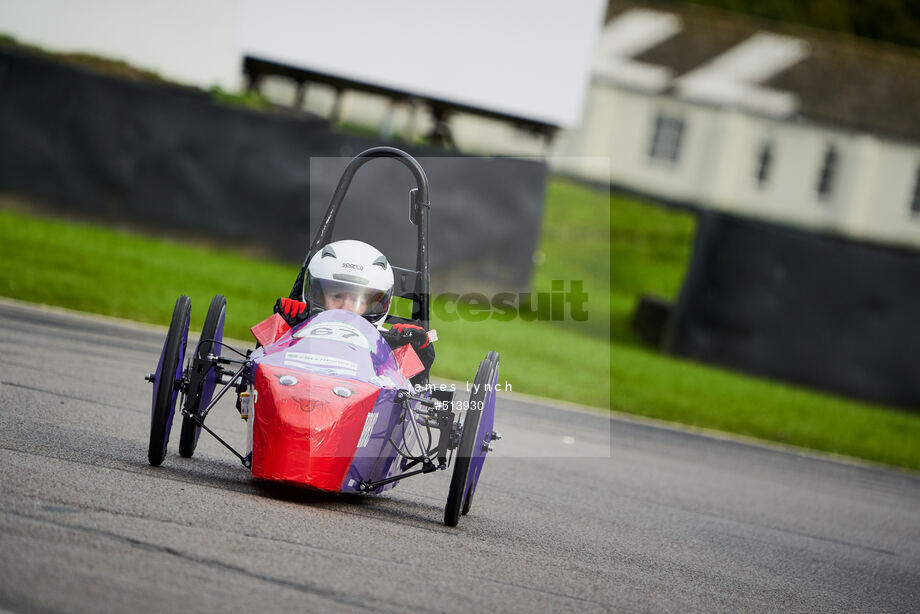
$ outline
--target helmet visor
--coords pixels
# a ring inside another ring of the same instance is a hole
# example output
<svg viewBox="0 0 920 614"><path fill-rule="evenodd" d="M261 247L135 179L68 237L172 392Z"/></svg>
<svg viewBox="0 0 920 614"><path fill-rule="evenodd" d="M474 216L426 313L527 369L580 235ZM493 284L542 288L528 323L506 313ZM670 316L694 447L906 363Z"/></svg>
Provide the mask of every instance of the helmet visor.
<svg viewBox="0 0 920 614"><path fill-rule="evenodd" d="M388 311L392 290L388 292L345 281L331 280L312 278L310 282L310 301L312 305L326 309L344 309L358 314L372 320L385 315Z"/></svg>

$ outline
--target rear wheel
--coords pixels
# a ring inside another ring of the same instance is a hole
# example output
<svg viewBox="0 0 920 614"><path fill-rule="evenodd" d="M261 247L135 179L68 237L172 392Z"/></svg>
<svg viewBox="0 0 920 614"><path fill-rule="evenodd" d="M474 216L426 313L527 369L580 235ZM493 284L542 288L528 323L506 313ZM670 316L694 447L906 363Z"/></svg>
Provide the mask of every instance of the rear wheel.
<svg viewBox="0 0 920 614"><path fill-rule="evenodd" d="M480 436L480 424L484 409L489 401L494 402L494 386L498 368L499 358L497 352L490 352L480 364L474 382L462 428L460 442L454 458L454 466L445 511L444 523L448 526L457 526L460 514L468 514L482 462L476 463L474 476L470 474L471 464L483 455L483 442Z"/></svg>
<svg viewBox="0 0 920 614"><path fill-rule="evenodd" d="M176 302L168 333L161 354L160 362L153 382L154 388L152 404L152 414L150 436L148 451L148 459L151 465L160 466L165 456L179 389L177 383L182 377L182 365L186 347L191 305L189 297L181 295Z"/></svg>
<svg viewBox="0 0 920 614"><path fill-rule="evenodd" d="M202 382L200 390L190 391L186 401L186 409L193 413L197 413L201 408L206 408L211 401L218 379L218 374L208 363L204 362L210 353L220 357L222 336L226 313L226 298L222 295L217 295L212 298L199 341L192 369L200 368L208 370ZM201 430L197 422L188 416L183 416L180 438L179 454L187 459L193 456Z"/></svg>

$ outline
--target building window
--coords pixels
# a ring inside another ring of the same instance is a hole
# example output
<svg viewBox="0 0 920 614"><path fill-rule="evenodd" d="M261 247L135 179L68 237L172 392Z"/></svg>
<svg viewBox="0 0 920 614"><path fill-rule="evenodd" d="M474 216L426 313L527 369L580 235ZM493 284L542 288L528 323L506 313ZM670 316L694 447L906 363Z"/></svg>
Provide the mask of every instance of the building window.
<svg viewBox="0 0 920 614"><path fill-rule="evenodd" d="M823 164L819 177L817 187L817 193L820 200L828 200L832 194L839 159L839 155L834 145L828 145L825 151Z"/></svg>
<svg viewBox="0 0 920 614"><path fill-rule="evenodd" d="M773 155L772 151L773 145L771 141L767 140L761 146L758 157L758 162L756 176L758 187L763 187L770 175Z"/></svg>
<svg viewBox="0 0 920 614"><path fill-rule="evenodd" d="M918 166L915 179L914 188L910 209L912 216L920 216L920 166Z"/></svg>
<svg viewBox="0 0 920 614"><path fill-rule="evenodd" d="M658 114L655 120L655 126L649 151L649 158L656 160L662 160L674 163L678 159L684 125L684 120L679 117Z"/></svg>

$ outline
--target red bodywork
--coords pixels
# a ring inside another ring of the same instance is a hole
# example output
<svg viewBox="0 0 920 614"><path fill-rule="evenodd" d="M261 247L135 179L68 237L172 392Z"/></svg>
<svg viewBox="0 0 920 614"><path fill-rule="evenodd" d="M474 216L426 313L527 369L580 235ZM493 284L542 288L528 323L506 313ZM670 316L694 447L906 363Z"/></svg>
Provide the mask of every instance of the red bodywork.
<svg viewBox="0 0 920 614"><path fill-rule="evenodd" d="M404 345L392 351L402 374L408 379L416 375L424 370L424 366L411 345Z"/></svg>
<svg viewBox="0 0 920 614"><path fill-rule="evenodd" d="M252 427L252 476L258 478L279 481L340 493L361 446L365 463L368 442L375 430L392 423L394 387L411 389L409 379L425 368L412 347L406 344L392 352L396 360L379 373L373 365L375 354L363 346L329 340L328 331L322 336L307 334L299 339L292 336L291 329L279 314L275 314L252 328L252 332L266 351L255 370ZM390 354L389 348L372 327L358 316L347 313L330 316L333 312L325 312L316 318L327 318L329 322L317 324L333 331L337 325L355 334L346 339L356 339L359 332L375 340L377 351ZM382 394L385 407L371 414ZM380 374L388 376L375 384L366 381ZM351 319L351 324L335 321L332 317ZM371 468L365 466L356 470L359 475ZM336 370L351 374L340 376L330 372ZM383 393L380 384L389 386Z"/></svg>
<svg viewBox="0 0 920 614"><path fill-rule="evenodd" d="M329 491L340 491L355 454L368 415L376 402L380 389L372 384L267 365L260 365L255 380L256 398L253 429L252 473L253 477L306 485ZM299 382L293 385L283 385L280 378L285 375L294 376ZM352 392L347 398L333 392L337 388Z"/></svg>

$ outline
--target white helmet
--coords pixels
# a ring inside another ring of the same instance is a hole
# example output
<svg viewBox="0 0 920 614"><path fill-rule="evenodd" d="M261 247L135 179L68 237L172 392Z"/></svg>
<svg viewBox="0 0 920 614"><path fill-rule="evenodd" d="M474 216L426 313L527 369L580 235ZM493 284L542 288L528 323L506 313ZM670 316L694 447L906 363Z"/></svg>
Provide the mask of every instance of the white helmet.
<svg viewBox="0 0 920 614"><path fill-rule="evenodd" d="M356 240L343 240L327 244L310 259L304 283L303 299L311 304L311 308L328 309L341 308L360 314L377 327L382 324L388 312L393 297L394 279L392 269L384 255L371 245Z"/></svg>

